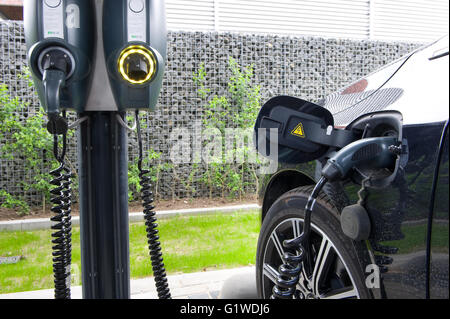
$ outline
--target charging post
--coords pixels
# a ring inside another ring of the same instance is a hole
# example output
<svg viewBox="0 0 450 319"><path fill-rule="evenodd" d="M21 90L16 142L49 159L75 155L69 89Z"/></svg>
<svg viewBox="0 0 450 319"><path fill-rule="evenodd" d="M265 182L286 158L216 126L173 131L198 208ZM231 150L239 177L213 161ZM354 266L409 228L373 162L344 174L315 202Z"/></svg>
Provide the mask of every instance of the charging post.
<svg viewBox="0 0 450 319"><path fill-rule="evenodd" d="M25 30L29 65L40 100L49 117L48 131L55 136L55 155L62 166L54 172L52 210L57 215L51 218L56 223L53 227L53 264L55 279L55 299L70 299L71 229L70 217L71 197L70 180L71 174L64 164L64 156L66 148L66 133L70 126L65 115L65 110L74 110L78 116L78 165L82 286L83 298L94 299L130 299L130 285L128 207L128 149L126 117L126 110L135 110L137 122L138 110L154 110L162 84L166 55L166 33L164 0L26 0L24 4ZM155 222L148 180L142 170L141 175L146 190L145 196L146 215L155 281L164 288L159 297L169 297L165 272L155 230L151 227ZM57 156L62 137L63 143L62 155Z"/></svg>
<svg viewBox="0 0 450 319"><path fill-rule="evenodd" d="M128 183L127 168L128 164L127 139L127 132L118 122L116 116L124 116L116 112L89 112L82 114L88 118L80 124L78 148L79 175L80 227L82 274L82 289L84 298L93 299L101 298L114 299L130 298L130 288L128 210Z"/></svg>

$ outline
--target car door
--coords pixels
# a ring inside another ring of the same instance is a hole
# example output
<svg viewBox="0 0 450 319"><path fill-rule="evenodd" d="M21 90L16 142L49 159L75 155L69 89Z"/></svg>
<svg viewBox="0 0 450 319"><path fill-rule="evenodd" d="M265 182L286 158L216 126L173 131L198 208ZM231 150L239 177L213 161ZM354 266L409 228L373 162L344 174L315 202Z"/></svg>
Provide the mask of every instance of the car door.
<svg viewBox="0 0 450 319"><path fill-rule="evenodd" d="M429 213L432 202L434 174L439 164L438 157L442 133L448 118L449 95L448 86L448 36L436 43L416 53L410 59L392 80L388 83L388 87L401 87L404 91L403 96L395 103L387 108L399 110L404 116L403 136L409 152L404 155L403 165L392 184L384 190L375 191L370 202L371 207L378 212L381 217L378 227L383 228L379 232L377 238L373 240L375 251L381 256L377 258L381 268L386 298L428 298L428 280L432 278L433 295L443 296L441 287L445 286L443 278L447 277L447 297L448 295L448 227L439 223L446 213L448 221L448 202L440 195L445 186L445 177L440 178L437 201L438 206L432 228L431 249L435 251L432 255L432 271L430 276L427 269L430 253L428 224L433 215ZM394 254L395 249L384 251L377 251L377 245L399 248ZM447 255L442 242L442 236L447 236ZM447 196L448 200L448 178L447 180ZM446 276L443 268L446 264Z"/></svg>
<svg viewBox="0 0 450 319"><path fill-rule="evenodd" d="M370 240L370 244L375 256L376 264L380 267L382 282L382 295L387 298L426 298L427 230L434 172L436 168L436 156L442 130L442 123L408 125L403 127L403 135L408 144L408 153L403 155L408 158L403 161L404 166L400 166L394 181L387 187L377 190L370 190L370 194L367 200L367 208L374 222L374 231Z"/></svg>
<svg viewBox="0 0 450 319"><path fill-rule="evenodd" d="M376 73L366 77L364 86L358 85L357 93L351 90L345 89L338 94L346 96L349 92L355 96L351 98L342 98L340 104L336 96L324 104L327 108L334 99L336 104L341 106L340 110L333 114L339 125L344 127L357 116L365 113L391 110L401 112L403 119L402 137L404 147L394 178L382 187L369 189L365 204L372 222L371 238L368 243L372 253L372 261L378 266L381 273L380 289L375 291L378 296L389 298L425 298L427 294L427 245L428 225L434 173L437 165L437 158L442 132L449 113L448 84L448 36L430 45L425 47L404 59L397 71L378 87L371 87L372 78ZM442 239L442 226L436 222L443 218L441 213L446 210L448 219L448 203L446 208L439 208L433 227L433 248L432 287L441 287L446 276L438 265L448 263L448 223L447 227L447 254L440 243ZM345 191L352 204L359 200L356 194L359 189L353 182L346 186ZM352 101L352 105L341 108L344 100ZM445 188L445 177L438 186ZM443 296L435 289L433 294ZM448 173L446 189L448 193Z"/></svg>
<svg viewBox="0 0 450 319"><path fill-rule="evenodd" d="M437 168L436 187L433 205L431 231L428 238L430 241L429 246L430 252L429 256L430 260L429 271L429 298L449 298L449 150L448 121L442 136L439 164Z"/></svg>

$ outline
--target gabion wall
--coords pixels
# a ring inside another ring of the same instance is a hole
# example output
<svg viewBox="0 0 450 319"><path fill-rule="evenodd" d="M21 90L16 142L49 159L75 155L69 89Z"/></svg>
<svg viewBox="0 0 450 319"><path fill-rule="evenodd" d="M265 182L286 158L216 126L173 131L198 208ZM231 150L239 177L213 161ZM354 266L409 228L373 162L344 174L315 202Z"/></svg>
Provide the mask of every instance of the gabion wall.
<svg viewBox="0 0 450 319"><path fill-rule="evenodd" d="M254 66L254 83L261 86L262 103L271 97L282 94L292 95L317 102L328 94L413 50L419 44L407 43L389 43L377 41L312 38L208 32L168 32L168 58L164 83L157 111L153 114L148 114L147 123L153 129L145 133L146 147L162 153L161 162L170 162L168 139L173 128L182 126L188 128L200 120L206 101L200 98L197 93L198 88L193 81L193 75L204 62L211 96L225 93L227 89L228 60L231 55L241 66ZM30 108L39 108L39 103L33 90L29 88L27 82L19 77L26 64L26 52L23 27L23 23L2 21L0 25L0 83L7 84L12 96L18 96L23 102L30 102ZM42 197L38 194L24 193L18 182L24 178L30 178L22 168L19 161L13 163L0 159L0 187L13 194L24 196L29 202L38 203ZM192 196L179 181L191 172L191 165L177 166L176 174L172 171L164 172L160 177L158 184L158 195L163 198ZM135 135L130 135L130 161L134 161L137 154ZM203 196L208 194L208 189L202 189L201 184L194 184L196 191L195 196ZM69 156L76 163L76 141L71 141Z"/></svg>

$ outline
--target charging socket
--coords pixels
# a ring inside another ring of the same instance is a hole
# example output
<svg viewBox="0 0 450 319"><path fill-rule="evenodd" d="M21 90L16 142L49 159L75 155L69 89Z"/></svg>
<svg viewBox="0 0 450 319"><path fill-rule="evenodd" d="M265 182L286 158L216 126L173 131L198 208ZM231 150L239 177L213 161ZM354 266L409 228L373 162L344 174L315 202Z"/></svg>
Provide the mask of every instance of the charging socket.
<svg viewBox="0 0 450 319"><path fill-rule="evenodd" d="M407 152L407 150L402 147L403 137L402 130L403 122L403 118L400 112L394 111L381 111L383 112L378 112L366 114L358 118L345 128L347 130L352 131L354 135L360 138L385 137L393 137L397 140L399 149L399 154L394 166L382 169L374 169L369 166L356 167L354 170L355 172L352 176L353 181L359 184L370 175L371 177L371 187L381 188L385 187L391 183L395 177L401 161L402 153Z"/></svg>

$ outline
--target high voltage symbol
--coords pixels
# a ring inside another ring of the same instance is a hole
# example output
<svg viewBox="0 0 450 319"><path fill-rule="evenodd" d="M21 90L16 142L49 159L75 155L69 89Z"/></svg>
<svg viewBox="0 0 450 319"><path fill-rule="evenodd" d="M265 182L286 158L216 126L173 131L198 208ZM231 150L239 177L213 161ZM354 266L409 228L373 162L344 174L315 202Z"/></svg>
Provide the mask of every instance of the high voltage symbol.
<svg viewBox="0 0 450 319"><path fill-rule="evenodd" d="M299 123L296 127L291 133L292 135L297 136L303 138L307 137L305 135L304 129L302 123Z"/></svg>

